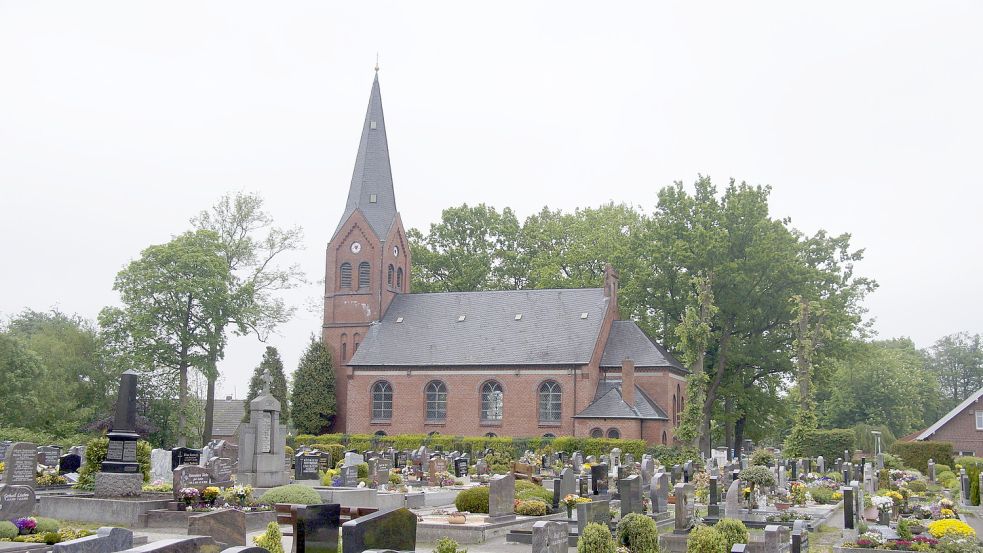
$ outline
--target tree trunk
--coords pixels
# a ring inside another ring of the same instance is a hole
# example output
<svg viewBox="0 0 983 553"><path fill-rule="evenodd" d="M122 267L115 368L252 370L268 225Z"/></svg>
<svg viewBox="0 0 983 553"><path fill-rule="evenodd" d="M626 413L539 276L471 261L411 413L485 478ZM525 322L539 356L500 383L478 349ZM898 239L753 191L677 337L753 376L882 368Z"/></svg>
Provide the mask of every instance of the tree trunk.
<svg viewBox="0 0 983 553"><path fill-rule="evenodd" d="M800 409L804 411L810 409L809 401L810 383L810 363L809 358L813 345L807 342L810 336L809 327L810 307L808 302L803 298L799 298L800 306L800 311L798 323L798 349L797 354L799 398Z"/></svg>
<svg viewBox="0 0 983 553"><path fill-rule="evenodd" d="M186 433L185 431L187 422L186 419L187 395L188 379L188 366L182 361L182 365L179 369L179 404L178 427L178 438L177 443L178 447L187 447L187 442Z"/></svg>
<svg viewBox="0 0 983 553"><path fill-rule="evenodd" d="M714 375L707 389L706 396L703 408L703 420L699 428L707 428L709 425L717 392L722 382L726 369L726 357L731 337L731 332L732 322L728 321L722 330L716 359Z"/></svg>
<svg viewBox="0 0 983 553"><path fill-rule="evenodd" d="M733 451L734 446L733 437L734 423L728 421L725 425L725 445L727 449L728 460L731 460L731 451ZM732 412L733 404L733 398L728 396L725 400L725 410L728 414Z"/></svg>
<svg viewBox="0 0 983 553"><path fill-rule="evenodd" d="M746 416L742 416L734 423L734 459L739 458L742 451L744 438L743 439L746 422Z"/></svg>
<svg viewBox="0 0 983 553"><path fill-rule="evenodd" d="M213 418L215 394L215 390L217 375L212 374L207 380L207 392L204 417L204 424L202 440L203 446L212 440Z"/></svg>

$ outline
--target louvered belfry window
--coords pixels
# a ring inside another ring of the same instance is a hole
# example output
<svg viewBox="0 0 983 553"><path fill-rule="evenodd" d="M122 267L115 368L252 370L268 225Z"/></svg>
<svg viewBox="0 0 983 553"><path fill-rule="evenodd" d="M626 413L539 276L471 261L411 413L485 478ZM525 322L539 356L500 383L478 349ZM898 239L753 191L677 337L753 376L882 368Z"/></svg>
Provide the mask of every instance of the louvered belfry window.
<svg viewBox="0 0 983 553"><path fill-rule="evenodd" d="M340 288L345 289L351 289L352 285L352 267L350 263L346 262L341 265L340 270Z"/></svg>
<svg viewBox="0 0 983 553"><path fill-rule="evenodd" d="M370 266L368 262L361 262L358 269L359 273L358 277L359 281L359 289L369 288L370 282Z"/></svg>

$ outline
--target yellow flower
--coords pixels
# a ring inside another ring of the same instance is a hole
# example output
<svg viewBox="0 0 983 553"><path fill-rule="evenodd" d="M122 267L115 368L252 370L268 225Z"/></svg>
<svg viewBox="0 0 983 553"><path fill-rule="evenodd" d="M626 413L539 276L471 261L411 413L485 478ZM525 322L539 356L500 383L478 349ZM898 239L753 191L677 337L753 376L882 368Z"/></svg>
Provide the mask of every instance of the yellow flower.
<svg viewBox="0 0 983 553"><path fill-rule="evenodd" d="M969 525L957 519L949 518L934 521L928 525L928 531L934 538L939 539L946 537L962 538L975 537L976 533Z"/></svg>

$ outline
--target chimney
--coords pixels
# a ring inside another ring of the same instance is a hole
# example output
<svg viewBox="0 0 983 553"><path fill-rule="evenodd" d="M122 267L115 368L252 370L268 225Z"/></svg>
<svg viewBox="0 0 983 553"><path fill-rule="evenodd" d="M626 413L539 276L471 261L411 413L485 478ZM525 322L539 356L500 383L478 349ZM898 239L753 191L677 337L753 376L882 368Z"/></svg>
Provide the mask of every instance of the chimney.
<svg viewBox="0 0 983 553"><path fill-rule="evenodd" d="M604 276L604 296L613 298L617 303L617 294L619 282L619 276L610 263L606 263L603 270Z"/></svg>
<svg viewBox="0 0 983 553"><path fill-rule="evenodd" d="M631 359L626 357L622 362L621 375L622 382L621 391L623 399L630 407L634 408L635 404L635 376L634 371L635 367L634 363Z"/></svg>
<svg viewBox="0 0 983 553"><path fill-rule="evenodd" d="M232 400L233 398L233 396L231 395L227 395L226 398L226 400Z"/></svg>

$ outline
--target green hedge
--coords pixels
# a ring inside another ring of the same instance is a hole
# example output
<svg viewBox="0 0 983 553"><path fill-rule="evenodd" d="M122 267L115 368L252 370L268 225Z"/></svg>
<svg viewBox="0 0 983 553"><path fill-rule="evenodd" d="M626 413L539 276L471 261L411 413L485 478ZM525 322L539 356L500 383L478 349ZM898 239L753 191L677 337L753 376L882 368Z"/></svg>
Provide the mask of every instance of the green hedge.
<svg viewBox="0 0 983 553"><path fill-rule="evenodd" d="M897 441L890 447L890 453L901 457L905 465L927 474L927 464L929 459L934 459L936 464L953 465L953 446L950 442L928 441Z"/></svg>
<svg viewBox="0 0 983 553"><path fill-rule="evenodd" d="M827 467L830 461L843 456L844 450L854 450L856 437L853 429L832 429L830 430L814 430L807 433L803 436L802 450L804 457L815 458L821 455L827 460Z"/></svg>
<svg viewBox="0 0 983 553"><path fill-rule="evenodd" d="M0 428L0 440L6 440L14 442L27 442L34 443L39 446L52 445L60 446L65 450L71 447L84 444L94 437L90 434L75 434L63 437L58 437L42 431L38 431L17 427L7 427L5 428Z"/></svg>
<svg viewBox="0 0 983 553"><path fill-rule="evenodd" d="M619 447L623 454L630 453L640 460L642 455L646 452L647 445L644 440L634 440L594 438L560 437L552 439L545 438L471 437L440 435L429 436L420 434L412 435L375 436L367 434L329 434L317 436L306 434L296 436L293 440L296 445L333 444L344 444L347 449L365 450L370 448L373 440L377 440L381 447L392 447L398 450L413 450L418 448L426 441L431 451L439 447L448 452L455 450L472 454L485 449L490 449L510 459L520 456L525 450L558 452L562 451L570 454L578 450L582 451L584 456L607 454L612 448ZM693 460L699 459L699 455L694 455Z"/></svg>

